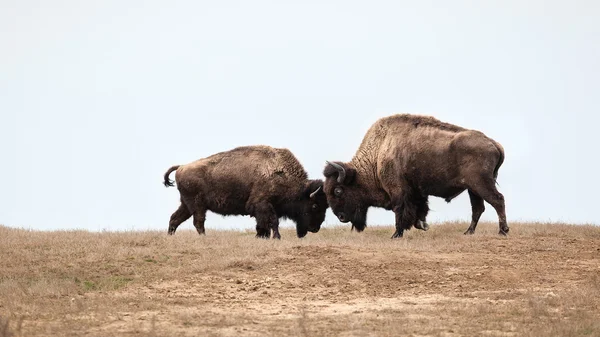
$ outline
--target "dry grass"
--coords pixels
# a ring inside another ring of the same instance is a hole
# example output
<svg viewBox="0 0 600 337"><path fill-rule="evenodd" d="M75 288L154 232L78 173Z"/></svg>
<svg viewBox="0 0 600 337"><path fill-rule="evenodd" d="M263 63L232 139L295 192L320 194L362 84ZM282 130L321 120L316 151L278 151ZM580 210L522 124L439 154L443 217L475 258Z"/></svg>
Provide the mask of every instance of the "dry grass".
<svg viewBox="0 0 600 337"><path fill-rule="evenodd" d="M402 240L390 240L392 227L373 227L360 234L350 232L348 227L327 228L302 240L295 238L293 230L285 230L281 241L256 240L252 232L210 231L202 238L190 230L182 231L171 237L162 232L105 232L67 231L41 232L0 227L0 337L13 336L81 335L100 336L160 336L235 335L264 336L296 335L357 336L369 335L452 336L600 336L600 227L534 223L512 224L510 238L499 237L495 224L481 224L474 236L461 235L468 225L463 223L434 224L429 232L409 231Z"/></svg>

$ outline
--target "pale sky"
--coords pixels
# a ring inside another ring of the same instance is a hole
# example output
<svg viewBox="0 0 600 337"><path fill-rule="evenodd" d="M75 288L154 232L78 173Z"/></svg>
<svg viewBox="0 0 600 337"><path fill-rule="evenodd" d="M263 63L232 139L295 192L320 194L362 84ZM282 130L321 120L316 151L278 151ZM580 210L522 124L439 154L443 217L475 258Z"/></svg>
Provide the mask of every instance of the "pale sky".
<svg viewBox="0 0 600 337"><path fill-rule="evenodd" d="M259 144L290 148L313 178L321 178L326 160L350 161L369 126L379 118L396 113L421 113L485 133L503 145L507 156L498 178L509 221L559 221L600 224L597 210L600 108L600 1L152 1L0 0L0 178L0 225L38 229L140 230L155 229L167 231L169 217L179 204L177 189L162 186L162 176L171 165L182 164L237 146ZM470 220L469 196L465 193L449 204L432 197L429 221ZM206 229L254 228L254 220L248 217L223 217L209 213ZM393 212L370 209L368 224L393 224ZM482 219L498 221L493 208L488 205ZM340 224L330 210L325 224ZM193 229L190 219L179 228Z"/></svg>

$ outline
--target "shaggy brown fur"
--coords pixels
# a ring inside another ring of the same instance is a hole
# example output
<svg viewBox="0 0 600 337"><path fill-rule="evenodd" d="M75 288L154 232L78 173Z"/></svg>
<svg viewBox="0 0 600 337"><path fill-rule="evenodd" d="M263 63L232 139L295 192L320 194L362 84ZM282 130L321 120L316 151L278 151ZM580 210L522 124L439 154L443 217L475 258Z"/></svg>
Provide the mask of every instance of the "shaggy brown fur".
<svg viewBox="0 0 600 337"><path fill-rule="evenodd" d="M465 234L473 234L484 208L484 199L494 207L499 217L500 234L508 234L509 228L506 222L504 196L496 189L495 180L504 159L504 150L500 144L477 131L442 122L432 117L404 114L381 118L369 129L353 159L348 163L335 162L327 164L324 171L326 179L324 186L329 205L342 222L351 221L354 228L361 232L365 227L368 207L373 206L393 210L396 215L396 231L392 237L402 237L403 231L414 227L427 230L426 217L428 210L428 195L442 197L448 202L468 189L472 207L472 222Z"/></svg>
<svg viewBox="0 0 600 337"><path fill-rule="evenodd" d="M216 154L185 165L171 167L164 175L164 186L173 186L173 182L168 179L171 172L176 171L176 180L181 198L181 206L171 216L168 233L174 234L178 226L193 215L194 224L199 234L204 234L205 213L209 211L223 215L249 215L256 218L257 237L269 238L273 229L273 237L279 239L279 218L289 218L295 222L298 237L303 237L309 232L318 232L328 206L322 187L323 180L309 180L303 167L289 150L262 146L247 146Z"/></svg>

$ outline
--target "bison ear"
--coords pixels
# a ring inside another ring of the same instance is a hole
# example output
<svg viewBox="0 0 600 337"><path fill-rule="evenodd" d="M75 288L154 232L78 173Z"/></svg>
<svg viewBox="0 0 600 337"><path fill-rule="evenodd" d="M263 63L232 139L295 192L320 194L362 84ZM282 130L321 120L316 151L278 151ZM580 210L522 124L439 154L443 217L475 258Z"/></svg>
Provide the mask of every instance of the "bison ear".
<svg viewBox="0 0 600 337"><path fill-rule="evenodd" d="M323 173L326 178L332 177L336 177L338 183L342 183L346 185L352 184L354 182L356 175L356 171L354 168L347 164L339 162L330 162L328 161Z"/></svg>

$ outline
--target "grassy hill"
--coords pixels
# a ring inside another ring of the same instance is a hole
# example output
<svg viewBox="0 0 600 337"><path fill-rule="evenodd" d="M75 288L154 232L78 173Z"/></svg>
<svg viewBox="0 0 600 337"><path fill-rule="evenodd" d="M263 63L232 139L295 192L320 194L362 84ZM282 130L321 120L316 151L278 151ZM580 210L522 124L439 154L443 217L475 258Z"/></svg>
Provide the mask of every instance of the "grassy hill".
<svg viewBox="0 0 600 337"><path fill-rule="evenodd" d="M392 227L369 227L362 233L351 232L349 226L323 229L300 240L292 230L283 230L281 241L254 239L254 232L218 231L208 229L205 238L190 230L179 230L175 236L167 236L166 231L125 232L33 231L0 227L0 336L111 336L276 336L287 335L310 336L550 336L600 336L600 227L534 223L512 223L510 237L497 236L497 224L481 223L475 236L463 236L467 223L433 224L428 232L411 230L401 240L391 240Z"/></svg>

